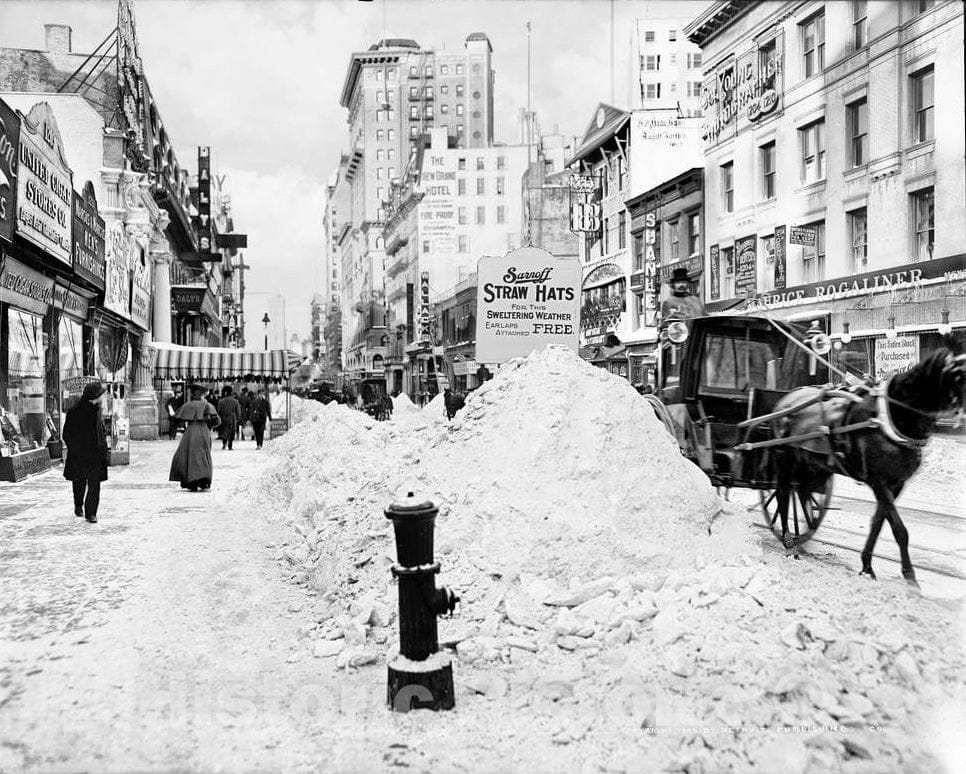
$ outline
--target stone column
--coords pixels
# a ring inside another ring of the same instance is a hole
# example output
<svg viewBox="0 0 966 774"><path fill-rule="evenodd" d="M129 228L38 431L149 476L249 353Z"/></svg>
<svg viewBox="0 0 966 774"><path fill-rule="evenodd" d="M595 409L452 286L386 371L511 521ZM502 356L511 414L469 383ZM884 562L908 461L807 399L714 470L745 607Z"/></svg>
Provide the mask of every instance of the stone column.
<svg viewBox="0 0 966 774"><path fill-rule="evenodd" d="M166 240L162 242L151 242L151 257L154 269L153 280L153 339L158 342L171 343L172 339L171 318L171 295L170 268L173 258Z"/></svg>
<svg viewBox="0 0 966 774"><path fill-rule="evenodd" d="M135 440L157 440L159 436L159 405L158 394L154 389L152 379L158 350L152 346L151 332L143 332L135 355L134 380L131 399L129 403L130 413L130 439Z"/></svg>

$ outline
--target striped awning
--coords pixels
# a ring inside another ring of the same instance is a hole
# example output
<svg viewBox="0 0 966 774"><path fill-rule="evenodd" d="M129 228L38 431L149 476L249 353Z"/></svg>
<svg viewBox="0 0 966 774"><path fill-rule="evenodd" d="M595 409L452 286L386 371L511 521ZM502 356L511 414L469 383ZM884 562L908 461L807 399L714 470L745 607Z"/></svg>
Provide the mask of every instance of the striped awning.
<svg viewBox="0 0 966 774"><path fill-rule="evenodd" d="M222 348L183 347L164 343L153 343L158 352L154 374L156 378L212 380L252 377L271 378L288 378L299 366L303 358L290 350L246 350Z"/></svg>

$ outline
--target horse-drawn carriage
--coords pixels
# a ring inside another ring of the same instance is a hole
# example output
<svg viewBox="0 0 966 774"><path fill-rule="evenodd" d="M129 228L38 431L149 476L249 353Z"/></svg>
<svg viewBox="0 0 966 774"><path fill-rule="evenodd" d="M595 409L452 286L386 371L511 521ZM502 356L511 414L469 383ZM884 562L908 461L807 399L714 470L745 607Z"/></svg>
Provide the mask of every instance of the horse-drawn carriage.
<svg viewBox="0 0 966 774"><path fill-rule="evenodd" d="M833 343L817 321L804 324L748 315L723 315L671 322L664 334L659 358L657 393L646 397L668 430L674 434L684 455L701 468L716 487L757 489L762 510L769 527L788 549L807 542L822 522L830 506L834 474L843 474L870 485L879 504L862 558L864 572L872 575L871 554L883 521L888 519L901 551L904 577L915 580L908 554L906 532L893 502L920 463L921 451L939 415L962 404L966 357L941 348L911 369L882 384L845 374L826 359Z"/></svg>

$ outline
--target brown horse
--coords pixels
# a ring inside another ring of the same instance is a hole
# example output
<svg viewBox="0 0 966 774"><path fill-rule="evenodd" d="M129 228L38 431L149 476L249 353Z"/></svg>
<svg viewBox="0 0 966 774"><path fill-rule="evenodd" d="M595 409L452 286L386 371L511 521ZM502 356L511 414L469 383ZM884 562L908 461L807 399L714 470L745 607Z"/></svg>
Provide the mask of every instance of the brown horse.
<svg viewBox="0 0 966 774"><path fill-rule="evenodd" d="M778 474L777 490L790 490L794 481L800 492L822 490L833 474L840 473L867 484L875 495L877 503L866 543L861 553L862 573L875 578L871 562L874 548L884 521L888 521L900 550L902 576L916 586L915 573L908 553L908 533L895 505L895 500L921 463L922 450L933 431L938 415L963 405L966 380L966 355L958 354L951 348L943 348L928 355L908 371L896 375L878 388L859 387L852 400L836 398L819 401L774 422L775 437L793 437L827 426L832 432L825 438L777 447L775 461ZM792 391L777 403L776 411L816 397L820 388L804 387ZM788 532L787 505L779 511L784 542ZM947 344L956 345L947 337Z"/></svg>

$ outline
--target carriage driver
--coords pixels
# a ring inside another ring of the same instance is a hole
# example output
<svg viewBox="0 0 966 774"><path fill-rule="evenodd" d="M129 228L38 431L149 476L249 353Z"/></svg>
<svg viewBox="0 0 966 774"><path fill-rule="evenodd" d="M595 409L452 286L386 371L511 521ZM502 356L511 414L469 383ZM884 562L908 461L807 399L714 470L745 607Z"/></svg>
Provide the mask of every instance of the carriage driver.
<svg viewBox="0 0 966 774"><path fill-rule="evenodd" d="M673 270L671 281L672 294L661 303L661 317L662 325L666 325L672 319L684 320L705 315L704 305L698 297L690 292L688 273L684 267L678 267Z"/></svg>

